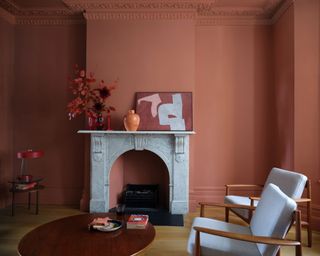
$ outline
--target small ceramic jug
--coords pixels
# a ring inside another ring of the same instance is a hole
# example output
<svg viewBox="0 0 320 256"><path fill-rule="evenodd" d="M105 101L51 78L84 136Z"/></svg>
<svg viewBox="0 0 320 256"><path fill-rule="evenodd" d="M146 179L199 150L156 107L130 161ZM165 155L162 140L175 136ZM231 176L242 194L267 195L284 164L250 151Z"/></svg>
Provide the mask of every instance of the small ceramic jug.
<svg viewBox="0 0 320 256"><path fill-rule="evenodd" d="M134 110L129 110L127 114L124 118L124 125L126 130L129 131L136 131L138 128L140 122L140 118L138 114L136 114Z"/></svg>

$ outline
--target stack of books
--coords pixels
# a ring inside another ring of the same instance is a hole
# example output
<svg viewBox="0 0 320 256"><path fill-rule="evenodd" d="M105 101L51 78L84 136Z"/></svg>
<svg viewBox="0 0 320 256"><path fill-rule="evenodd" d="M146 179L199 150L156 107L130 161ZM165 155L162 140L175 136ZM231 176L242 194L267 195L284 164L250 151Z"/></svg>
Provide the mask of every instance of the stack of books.
<svg viewBox="0 0 320 256"><path fill-rule="evenodd" d="M127 229L145 229L148 223L149 217L148 215L138 214L132 214L134 215L130 215L127 222Z"/></svg>
<svg viewBox="0 0 320 256"><path fill-rule="evenodd" d="M38 182L32 182L30 183L19 183L15 184L15 189L18 190L26 190L31 189L35 187L36 187L37 183Z"/></svg>

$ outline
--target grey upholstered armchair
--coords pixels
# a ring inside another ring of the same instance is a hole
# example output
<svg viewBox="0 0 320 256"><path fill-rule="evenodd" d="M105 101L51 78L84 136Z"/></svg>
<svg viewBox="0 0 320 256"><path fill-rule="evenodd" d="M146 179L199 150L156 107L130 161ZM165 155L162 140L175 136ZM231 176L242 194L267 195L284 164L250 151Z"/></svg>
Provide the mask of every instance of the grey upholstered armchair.
<svg viewBox="0 0 320 256"><path fill-rule="evenodd" d="M275 256L279 250L280 246L296 246L296 256L302 256L301 239L301 231L300 212L296 210L297 206L296 202L285 194L275 184L268 184L263 191L261 198L255 210L249 226L243 226L203 217L196 217L193 222L188 242L188 251L190 255L205 256L217 255L222 256ZM292 240L284 239L290 227L295 220L296 222L296 239ZM235 205L218 204L215 206L234 207ZM249 206L238 206L244 209L252 209L255 207Z"/></svg>
<svg viewBox="0 0 320 256"><path fill-rule="evenodd" d="M293 199L299 204L306 204L306 210L307 212L306 217L306 221L302 222L302 225L307 227L308 235L308 246L311 247L312 245L312 232L310 223L311 221L311 183L306 176L300 173L290 171L278 168L272 168L271 172L270 172L264 185L232 184L226 185L226 194L224 202L228 204L233 204L257 206L258 201L259 197L253 197L234 195L231 191L235 192L234 188L235 189L243 188L250 189L256 189L258 188L263 189L267 185L271 183L276 185L288 196ZM250 222L252 215L252 210L236 208L225 209L225 219L228 223L229 219L229 211L231 211L248 223ZM301 198L301 197L306 187L307 193L306 198Z"/></svg>

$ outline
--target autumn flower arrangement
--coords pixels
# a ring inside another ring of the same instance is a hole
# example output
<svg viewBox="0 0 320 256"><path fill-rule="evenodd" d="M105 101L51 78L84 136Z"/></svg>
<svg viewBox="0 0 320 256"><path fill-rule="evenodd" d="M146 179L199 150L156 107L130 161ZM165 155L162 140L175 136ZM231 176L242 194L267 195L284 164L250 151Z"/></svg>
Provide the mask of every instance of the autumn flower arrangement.
<svg viewBox="0 0 320 256"><path fill-rule="evenodd" d="M106 104L107 98L111 96L111 92L115 89L118 81L114 81L106 85L102 79L96 87L96 80L93 73L91 71L88 75L85 70L80 70L76 64L74 71L75 78L69 78L70 88L75 98L69 102L67 106L69 119L70 120L84 113L88 117L94 119L102 118L103 114L107 113L108 116L112 111L116 111L114 107Z"/></svg>

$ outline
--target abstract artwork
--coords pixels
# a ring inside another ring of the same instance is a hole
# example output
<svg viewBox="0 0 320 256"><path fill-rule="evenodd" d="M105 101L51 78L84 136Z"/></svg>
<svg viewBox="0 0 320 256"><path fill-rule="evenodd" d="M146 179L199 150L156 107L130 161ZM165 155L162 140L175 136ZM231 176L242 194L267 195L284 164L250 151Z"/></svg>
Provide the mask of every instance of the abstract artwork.
<svg viewBox="0 0 320 256"><path fill-rule="evenodd" d="M156 130L179 131L192 131L193 127L192 118L192 92L136 92L136 111L140 118L140 124L138 130L151 130L158 131Z"/></svg>

